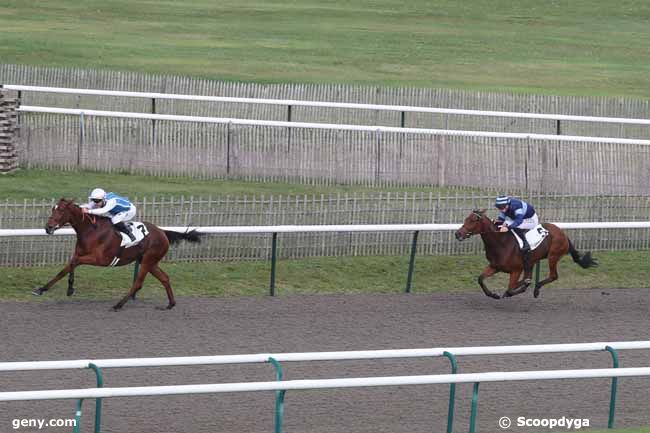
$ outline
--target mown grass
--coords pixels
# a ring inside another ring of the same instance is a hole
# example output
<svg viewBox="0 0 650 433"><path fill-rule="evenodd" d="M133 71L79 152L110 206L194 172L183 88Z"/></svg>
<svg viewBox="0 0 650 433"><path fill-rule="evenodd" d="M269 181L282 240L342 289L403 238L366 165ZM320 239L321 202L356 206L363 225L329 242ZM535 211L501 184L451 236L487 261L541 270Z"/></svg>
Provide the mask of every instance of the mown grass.
<svg viewBox="0 0 650 433"><path fill-rule="evenodd" d="M0 176L0 199L22 200L26 199L77 198L85 198L93 188L98 187L117 192L132 198L146 196L191 196L230 195L234 196L255 195L300 195L384 191L396 191L451 192L452 188L424 187L367 187L356 185L310 185L295 183L253 182L226 180L200 180L183 177L160 177L86 171L70 171L31 169L22 169L13 173ZM463 189L469 192L478 192L478 189Z"/></svg>
<svg viewBox="0 0 650 433"><path fill-rule="evenodd" d="M394 0L321 1L317 0L242 0L234 3L221 0L88 0L81 2L74 0L4 0L0 6L0 60L9 63L106 69L182 75L232 81L335 83L486 90L550 94L599 95L650 97L650 3L642 0L573 0L569 2L510 1Z"/></svg>
<svg viewBox="0 0 650 433"><path fill-rule="evenodd" d="M345 294L365 293L386 294L404 293L408 264L408 257L337 257L294 260L279 260L277 267L276 291L278 295ZM162 267L170 276L177 296L264 296L269 293L270 263L265 261L245 262L175 263L163 263ZM647 265L650 255L650 251L619 252L599 252L595 254L600 263L599 268L581 269L568 258L563 259L560 266L560 280L548 286L543 290L582 288L603 290L605 295L618 288L646 288L650 279L650 269ZM483 256L466 256L440 257L422 256L417 258L412 291L416 293L481 292L475 280L487 263ZM34 268L0 268L0 298L22 301L64 299L68 280L62 280L45 297L37 298L30 295L32 289L40 287L58 272L62 266L49 266ZM133 276L133 267L115 268L102 268L82 266L76 272L77 297L83 299L114 299L123 295L129 286ZM164 291L157 281L149 275L141 292L143 297L164 298ZM486 282L491 289L502 293L508 284L505 275L499 274ZM547 272L544 264L541 275Z"/></svg>

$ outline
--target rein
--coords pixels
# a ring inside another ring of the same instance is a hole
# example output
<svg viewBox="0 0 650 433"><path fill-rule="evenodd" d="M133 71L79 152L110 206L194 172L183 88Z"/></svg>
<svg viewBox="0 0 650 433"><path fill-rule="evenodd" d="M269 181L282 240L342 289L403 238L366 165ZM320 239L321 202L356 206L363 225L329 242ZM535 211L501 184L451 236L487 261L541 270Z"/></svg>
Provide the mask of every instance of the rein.
<svg viewBox="0 0 650 433"><path fill-rule="evenodd" d="M82 221L86 218L88 218L93 226L97 225L96 224L96 217L93 215L85 213L82 210Z"/></svg>

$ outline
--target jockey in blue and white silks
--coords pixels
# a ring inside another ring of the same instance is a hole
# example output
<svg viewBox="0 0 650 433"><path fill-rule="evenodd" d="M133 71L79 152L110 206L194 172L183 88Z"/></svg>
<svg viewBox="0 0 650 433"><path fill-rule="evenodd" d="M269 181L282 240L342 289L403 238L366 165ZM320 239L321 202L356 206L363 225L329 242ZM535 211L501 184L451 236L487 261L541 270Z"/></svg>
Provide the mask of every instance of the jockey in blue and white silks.
<svg viewBox="0 0 650 433"><path fill-rule="evenodd" d="M110 218L112 223L116 229L126 234L134 241L135 237L124 223L131 220L135 217L136 211L136 207L126 198L120 196L112 192L106 193L102 188L96 188L91 193L89 197L89 203L81 206L84 210L84 213Z"/></svg>
<svg viewBox="0 0 650 433"><path fill-rule="evenodd" d="M519 199L506 196L500 196L496 198L495 206L500 212L497 218L497 223L501 222L500 231L504 232L510 230L514 230L519 236L523 242L522 251L527 252L530 248L525 236L526 231L536 227L539 223L539 219L533 206L525 201Z"/></svg>

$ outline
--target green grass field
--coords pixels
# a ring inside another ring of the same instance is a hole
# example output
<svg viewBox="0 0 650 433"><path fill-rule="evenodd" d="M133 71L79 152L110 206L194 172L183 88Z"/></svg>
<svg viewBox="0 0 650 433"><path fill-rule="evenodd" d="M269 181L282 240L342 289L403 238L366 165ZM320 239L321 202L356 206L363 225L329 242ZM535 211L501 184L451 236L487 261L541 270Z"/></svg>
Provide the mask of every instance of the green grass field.
<svg viewBox="0 0 650 433"><path fill-rule="evenodd" d="M243 0L236 2L209 0L132 1L128 0L47 0L4 0L0 6L0 60L9 63L122 70L201 77L219 80L304 83L332 83L445 88L567 95L650 96L650 3L642 0L582 0L542 2L532 0L510 1L390 0L324 1Z"/></svg>
<svg viewBox="0 0 650 433"><path fill-rule="evenodd" d="M276 289L278 295L345 294L372 293L383 294L404 292L408 267L408 256L392 257L345 257L292 260L279 260L277 266ZM269 294L270 261L252 261L245 262L177 263L163 263L162 267L170 276L177 296L264 296ZM600 252L594 253L600 264L599 268L581 269L568 258L563 259L559 268L560 280L544 288L549 291L576 288L600 289L604 296L614 295L615 288L646 288L650 279L650 268L646 265L650 259L650 251L638 251L631 254L627 252ZM412 289L414 293L481 292L475 280L487 264L483 256L465 256L443 257L417 256ZM48 295L38 299L30 295L32 289L42 286L60 270L62 265L31 268L0 268L3 275L0 298L24 301L64 299L68 280L62 279ZM114 299L124 294L133 276L133 265L122 268L102 268L83 266L76 271L77 297L83 299ZM144 297L165 298L164 290L157 280L149 276L142 291ZM504 273L487 280L487 286L501 294L508 285ZM548 271L545 264L542 268L542 277Z"/></svg>
<svg viewBox="0 0 650 433"><path fill-rule="evenodd" d="M231 195L235 196L254 195L302 195L384 191L399 191L450 192L452 188L412 187L368 187L356 185L310 185L294 183L256 182L216 180L202 180L180 177L162 177L81 171L70 171L31 169L23 169L12 173L0 176L0 199L21 200L26 199L77 198L85 198L93 188L99 187L118 192L131 198L146 196L190 196ZM481 190L463 188L464 191L477 193Z"/></svg>

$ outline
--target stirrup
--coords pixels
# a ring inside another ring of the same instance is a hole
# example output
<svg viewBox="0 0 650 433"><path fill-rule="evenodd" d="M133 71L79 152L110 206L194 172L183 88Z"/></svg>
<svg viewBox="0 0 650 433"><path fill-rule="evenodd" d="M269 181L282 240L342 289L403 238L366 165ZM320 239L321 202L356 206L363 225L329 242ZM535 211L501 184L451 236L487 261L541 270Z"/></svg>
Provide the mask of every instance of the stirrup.
<svg viewBox="0 0 650 433"><path fill-rule="evenodd" d="M124 225L120 226L116 225L114 225L115 228L118 232L126 234L133 243L136 239L135 237L124 223L119 223Z"/></svg>

